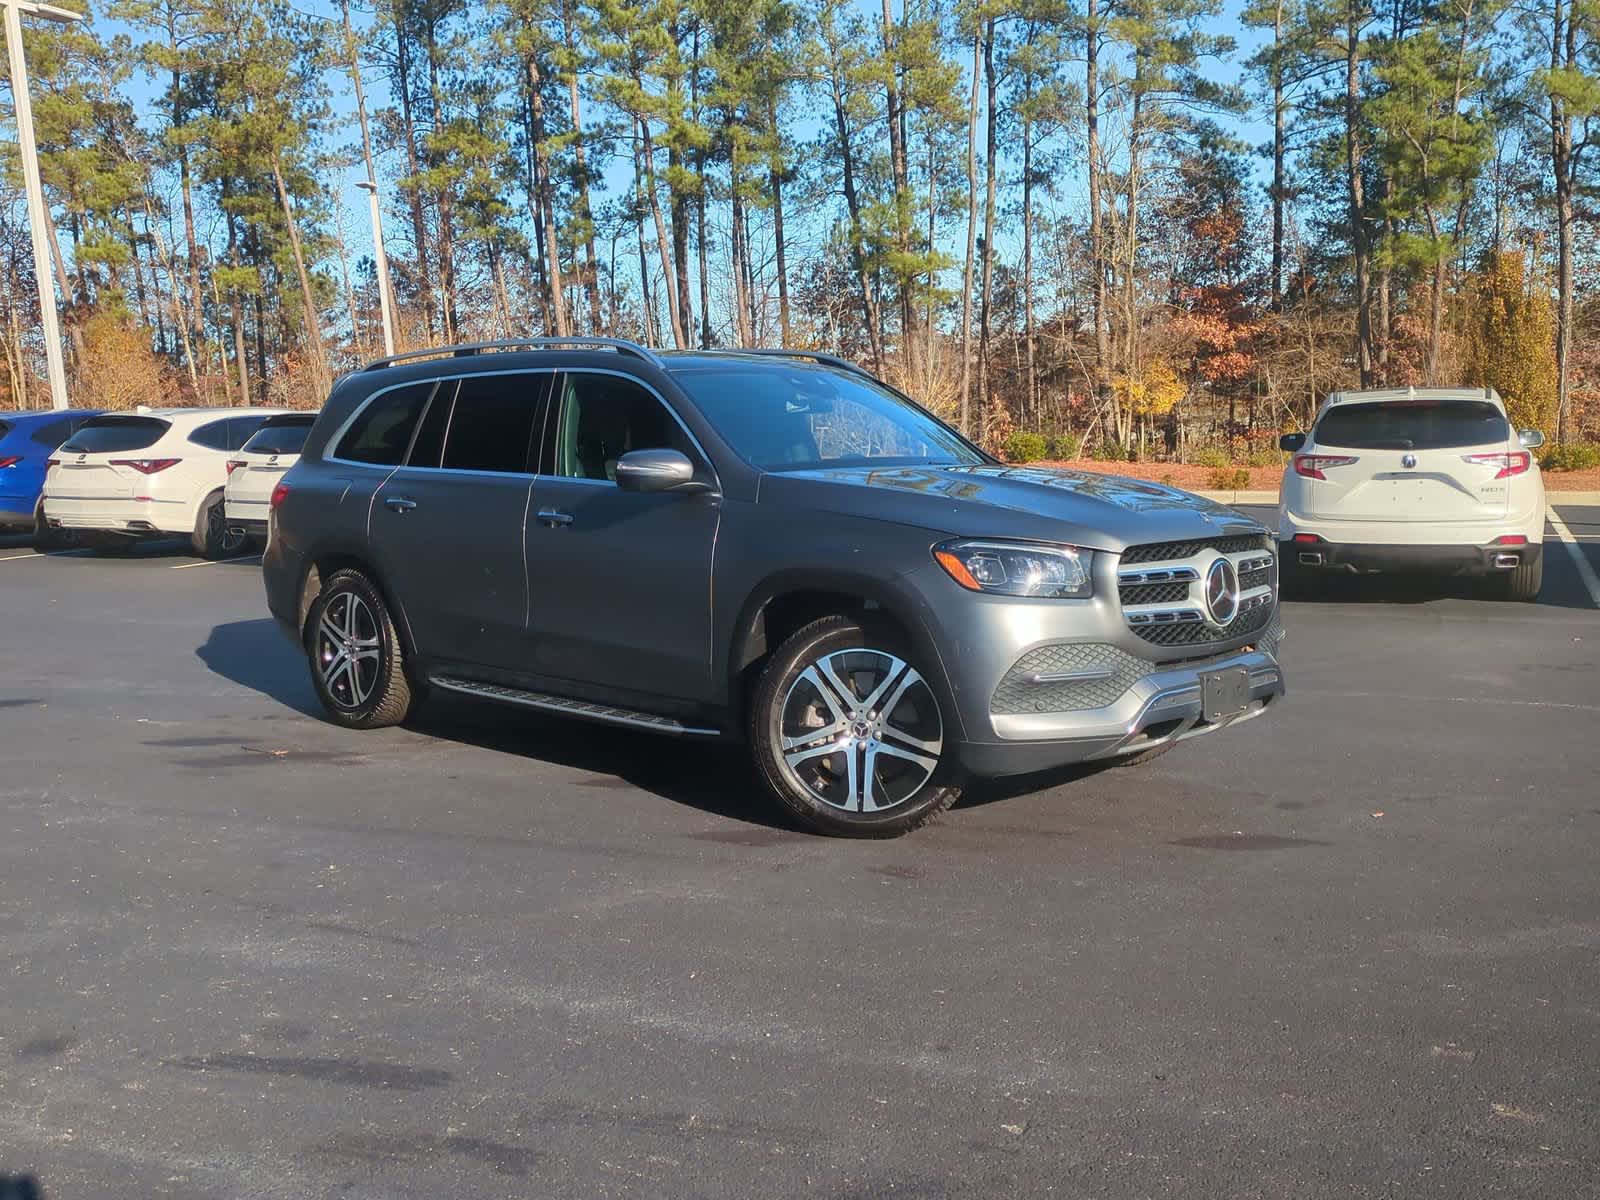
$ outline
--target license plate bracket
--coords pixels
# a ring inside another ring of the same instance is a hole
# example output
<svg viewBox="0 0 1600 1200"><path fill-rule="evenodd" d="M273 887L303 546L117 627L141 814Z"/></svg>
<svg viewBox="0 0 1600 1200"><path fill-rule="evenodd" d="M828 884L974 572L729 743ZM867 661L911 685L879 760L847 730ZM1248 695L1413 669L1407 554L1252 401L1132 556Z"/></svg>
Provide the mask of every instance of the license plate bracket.
<svg viewBox="0 0 1600 1200"><path fill-rule="evenodd" d="M1226 719L1238 715L1247 707L1250 697L1249 669L1242 666L1201 673L1202 701L1202 720L1209 723Z"/></svg>

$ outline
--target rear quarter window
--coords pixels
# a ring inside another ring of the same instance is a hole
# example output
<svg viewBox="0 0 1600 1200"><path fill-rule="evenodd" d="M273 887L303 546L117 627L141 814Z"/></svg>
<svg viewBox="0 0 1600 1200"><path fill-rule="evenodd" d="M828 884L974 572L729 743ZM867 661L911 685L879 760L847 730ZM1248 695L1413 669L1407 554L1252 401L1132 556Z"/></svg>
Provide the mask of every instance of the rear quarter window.
<svg viewBox="0 0 1600 1200"><path fill-rule="evenodd" d="M230 444L229 431L231 420L226 418L207 423L195 429L187 438L191 443L215 450L227 450L233 448Z"/></svg>
<svg viewBox="0 0 1600 1200"><path fill-rule="evenodd" d="M404 457L416 424L435 385L434 380L390 390L375 396L360 411L339 442L334 457L354 462L392 466L399 465Z"/></svg>
<svg viewBox="0 0 1600 1200"><path fill-rule="evenodd" d="M145 449L155 444L170 429L170 422L155 417L105 417L91 420L82 427L60 448L64 451L78 453L109 453Z"/></svg>
<svg viewBox="0 0 1600 1200"><path fill-rule="evenodd" d="M1478 446L1505 442L1510 436L1509 422L1496 406L1484 401L1449 401L1421 400L1342 404L1328 409L1314 428L1313 440L1318 447L1415 450Z"/></svg>

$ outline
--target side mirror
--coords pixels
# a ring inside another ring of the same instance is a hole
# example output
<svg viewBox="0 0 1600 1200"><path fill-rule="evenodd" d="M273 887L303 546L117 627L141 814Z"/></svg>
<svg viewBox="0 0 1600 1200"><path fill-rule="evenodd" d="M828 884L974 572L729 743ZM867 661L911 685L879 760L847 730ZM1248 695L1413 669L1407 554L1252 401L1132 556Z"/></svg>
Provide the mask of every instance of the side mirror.
<svg viewBox="0 0 1600 1200"><path fill-rule="evenodd" d="M1298 451L1306 444L1307 436L1303 431L1281 435L1277 443L1282 451L1293 453Z"/></svg>
<svg viewBox="0 0 1600 1200"><path fill-rule="evenodd" d="M1519 432L1519 442L1522 447L1529 449L1540 448L1545 442L1545 438L1541 431L1530 429L1526 429Z"/></svg>
<svg viewBox="0 0 1600 1200"><path fill-rule="evenodd" d="M615 481L622 491L641 493L657 493L670 491L693 492L710 490L707 486L695 478L695 467L689 458L679 451L668 449L650 449L629 452L621 456L615 464Z"/></svg>

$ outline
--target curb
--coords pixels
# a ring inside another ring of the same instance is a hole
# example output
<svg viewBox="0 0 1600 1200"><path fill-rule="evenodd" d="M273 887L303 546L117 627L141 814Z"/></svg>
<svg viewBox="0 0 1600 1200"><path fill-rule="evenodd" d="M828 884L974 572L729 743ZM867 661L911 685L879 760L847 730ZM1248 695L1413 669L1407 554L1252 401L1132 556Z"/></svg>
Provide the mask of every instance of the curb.
<svg viewBox="0 0 1600 1200"><path fill-rule="evenodd" d="M1279 498L1279 492L1262 490L1237 492L1204 490L1193 493L1228 505L1277 505ZM1600 505L1600 491L1595 490L1575 491L1546 490L1546 502L1550 505Z"/></svg>

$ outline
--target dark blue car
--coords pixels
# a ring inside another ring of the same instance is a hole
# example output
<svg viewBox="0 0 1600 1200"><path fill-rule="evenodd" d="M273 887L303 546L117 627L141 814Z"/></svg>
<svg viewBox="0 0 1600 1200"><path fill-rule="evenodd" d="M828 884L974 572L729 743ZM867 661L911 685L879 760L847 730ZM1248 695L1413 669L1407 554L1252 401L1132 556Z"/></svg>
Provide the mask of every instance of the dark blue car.
<svg viewBox="0 0 1600 1200"><path fill-rule="evenodd" d="M71 410L61 411L0 412L0 529L32 531L40 542L48 541L50 534L39 519L40 498L49 459L61 444L91 418L100 415L98 410Z"/></svg>

